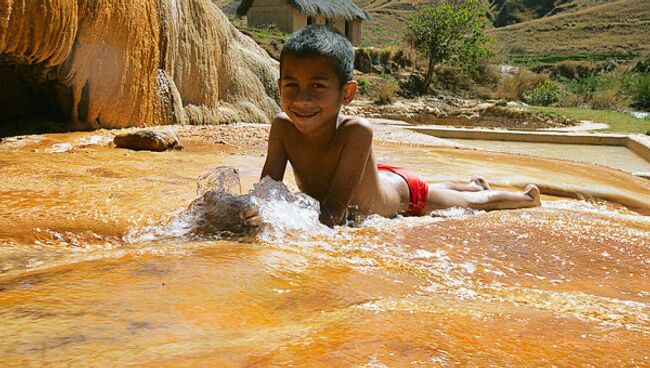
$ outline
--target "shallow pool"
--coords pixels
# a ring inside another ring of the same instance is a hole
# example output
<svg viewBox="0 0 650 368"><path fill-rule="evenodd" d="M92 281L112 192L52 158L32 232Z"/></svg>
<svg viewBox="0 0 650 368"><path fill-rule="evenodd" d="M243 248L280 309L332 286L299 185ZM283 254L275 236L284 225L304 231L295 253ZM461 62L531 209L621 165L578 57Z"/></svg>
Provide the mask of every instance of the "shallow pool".
<svg viewBox="0 0 650 368"><path fill-rule="evenodd" d="M558 188L583 199L544 196L541 208L487 212L441 211L432 216L391 219L374 218L357 226L326 230L313 226L234 239L208 235L196 236L176 231L176 220L197 196L197 178L220 164L238 167L244 192L258 179L264 147L229 149L220 145L184 141L185 151L159 153L118 150L107 146L83 144L89 133L44 136L18 147L0 147L0 365L4 367L45 366L98 367L116 366L155 367L426 367L449 366L650 366L650 216L650 188L648 181L616 170L569 162L561 166L549 159L460 149L376 144L376 154L381 162L409 167L428 181L461 180L480 174L497 187L514 190L531 181L545 189ZM290 208L283 215L292 221L301 214Z"/></svg>
<svg viewBox="0 0 650 368"><path fill-rule="evenodd" d="M464 146L477 148L485 150L504 152L517 153L568 160L590 163L607 166L629 172L650 172L650 163L625 147L614 146L572 144L540 143L505 141L479 140L462 139L450 139L451 141L463 144Z"/></svg>

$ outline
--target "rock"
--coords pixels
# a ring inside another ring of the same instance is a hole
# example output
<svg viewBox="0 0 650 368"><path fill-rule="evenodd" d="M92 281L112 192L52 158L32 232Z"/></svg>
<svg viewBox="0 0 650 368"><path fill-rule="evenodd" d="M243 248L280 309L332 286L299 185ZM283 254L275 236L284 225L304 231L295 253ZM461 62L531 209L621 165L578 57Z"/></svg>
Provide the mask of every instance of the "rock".
<svg viewBox="0 0 650 368"><path fill-rule="evenodd" d="M242 121L269 122L278 111L279 96L276 83L278 76L277 63L251 39L239 32L210 0L104 0L100 2L83 0L34 0L24 1L0 0L0 84L3 88L0 94L0 120L17 116L29 116L40 109L30 106L29 101L48 101L61 119L69 120L72 127L88 129L192 123L209 124ZM19 104L11 104L15 100L26 102ZM11 73L15 69L21 69L20 73Z"/></svg>
<svg viewBox="0 0 650 368"><path fill-rule="evenodd" d="M380 74L384 72L385 72L385 67L381 65L377 65L373 64L371 66L371 71L375 73Z"/></svg>
<svg viewBox="0 0 650 368"><path fill-rule="evenodd" d="M141 130L136 132L117 135L113 141L116 147L135 150L164 151L180 147L178 138L175 133L149 130Z"/></svg>
<svg viewBox="0 0 650 368"><path fill-rule="evenodd" d="M367 73L371 72L371 68L372 62L371 58L369 54L365 49L361 48L355 48L355 55L354 68L362 72L363 73Z"/></svg>

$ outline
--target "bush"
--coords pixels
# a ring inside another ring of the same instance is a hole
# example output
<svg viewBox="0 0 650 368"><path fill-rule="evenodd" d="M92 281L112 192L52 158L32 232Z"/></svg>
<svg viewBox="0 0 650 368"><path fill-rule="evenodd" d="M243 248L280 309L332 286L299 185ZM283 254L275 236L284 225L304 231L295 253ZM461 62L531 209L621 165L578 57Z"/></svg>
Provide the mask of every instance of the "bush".
<svg viewBox="0 0 650 368"><path fill-rule="evenodd" d="M554 82L549 80L547 80L540 83L532 89L527 91L523 93L523 97L524 101L528 103L533 105L544 106L548 106L556 104L560 101L561 94L562 92L560 86Z"/></svg>
<svg viewBox="0 0 650 368"><path fill-rule="evenodd" d="M533 67L532 70L537 73L542 73L549 74L551 79L558 79L579 80L593 76L608 70L609 64L608 62L576 61L570 60L569 61L565 61L555 64L543 64Z"/></svg>
<svg viewBox="0 0 650 368"><path fill-rule="evenodd" d="M398 90L398 86L396 81L391 78L386 78L384 79L380 79L373 81L368 93L371 98L378 104L387 104L392 102L395 97Z"/></svg>
<svg viewBox="0 0 650 368"><path fill-rule="evenodd" d="M568 91L563 92L561 100L559 104L562 107L572 107L583 108L586 103L584 96L572 93Z"/></svg>
<svg viewBox="0 0 650 368"><path fill-rule="evenodd" d="M644 75L639 77L635 87L634 106L639 108L650 109L650 75Z"/></svg>
<svg viewBox="0 0 650 368"><path fill-rule="evenodd" d="M471 79L460 70L458 68L450 66L439 65L435 69L436 78L435 83L436 87L456 93L463 91L467 91L471 86Z"/></svg>
<svg viewBox="0 0 650 368"><path fill-rule="evenodd" d="M399 48L393 53L392 57L392 61L396 64L401 68L409 67L414 65L417 57L416 53L411 49L407 49Z"/></svg>
<svg viewBox="0 0 650 368"><path fill-rule="evenodd" d="M498 70L498 66L491 64L486 60L482 60L477 70L477 72L473 80L480 85L486 86L490 86L494 87L500 82L501 76Z"/></svg>
<svg viewBox="0 0 650 368"><path fill-rule="evenodd" d="M598 110L623 110L628 107L630 102L630 98L622 93L616 89L608 89L606 90L600 90L595 92L592 96L590 100L591 108Z"/></svg>
<svg viewBox="0 0 650 368"><path fill-rule="evenodd" d="M543 75L534 73L522 68L520 68L517 74L511 77L507 77L503 78L496 91L495 96L497 98L511 100L515 100L522 99L525 92L534 88L539 84L549 79Z"/></svg>

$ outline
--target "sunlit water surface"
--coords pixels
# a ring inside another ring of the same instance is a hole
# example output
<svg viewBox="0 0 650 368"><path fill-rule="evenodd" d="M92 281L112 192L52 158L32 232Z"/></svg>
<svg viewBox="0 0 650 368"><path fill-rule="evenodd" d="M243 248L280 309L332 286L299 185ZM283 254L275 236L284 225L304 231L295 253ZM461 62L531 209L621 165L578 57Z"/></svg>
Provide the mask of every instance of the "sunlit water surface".
<svg viewBox="0 0 650 368"><path fill-rule="evenodd" d="M507 141L494 141L462 139L451 139L451 141L470 147L493 151L504 152L518 153L590 163L614 168L632 173L639 172L650 173L650 163L626 147L613 146L571 144L539 143Z"/></svg>
<svg viewBox="0 0 650 368"><path fill-rule="evenodd" d="M500 188L514 190L532 181L545 190L574 197L544 196L542 208L485 213L450 208L425 217L392 219L370 218L352 227L328 229L317 224L315 203L270 181L258 185L251 196L240 196L235 171L214 168L227 165L238 168L243 194L252 189L264 159L259 148L232 149L187 141L185 152L134 152L105 147L105 139L79 133L38 137L20 144L0 145L0 366L214 366L433 367L459 364L466 366L650 366L650 216L650 187L645 180L600 167L503 154L442 148L377 145L379 161L408 166L428 180L462 180L480 174ZM258 234L228 233L225 228L237 229L238 220L227 214L252 201L261 207L265 223Z"/></svg>

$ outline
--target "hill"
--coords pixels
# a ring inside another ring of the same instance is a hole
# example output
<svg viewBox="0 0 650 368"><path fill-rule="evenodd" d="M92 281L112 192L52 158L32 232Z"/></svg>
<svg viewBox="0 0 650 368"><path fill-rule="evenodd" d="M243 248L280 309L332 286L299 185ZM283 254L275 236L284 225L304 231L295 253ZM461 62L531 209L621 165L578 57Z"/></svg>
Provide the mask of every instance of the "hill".
<svg viewBox="0 0 650 368"><path fill-rule="evenodd" d="M492 32L497 38L499 50L509 55L525 55L516 57L524 58L534 55L546 57L561 56L565 58L602 58L634 56L650 49L650 0L490 0L490 17L495 27ZM374 46L378 47L402 44L408 19L422 0L352 0L364 8L374 19L369 22L365 22L362 29L362 47ZM240 0L213 0L228 16L233 16Z"/></svg>
<svg viewBox="0 0 650 368"><path fill-rule="evenodd" d="M610 55L628 56L650 51L650 0L620 0L593 6L576 7L552 16L547 16L534 20L495 29L494 33L503 52L512 55L562 55L566 57L588 55L598 58Z"/></svg>

